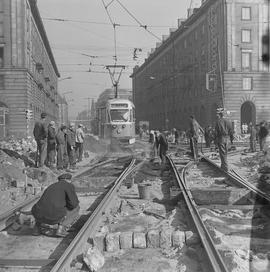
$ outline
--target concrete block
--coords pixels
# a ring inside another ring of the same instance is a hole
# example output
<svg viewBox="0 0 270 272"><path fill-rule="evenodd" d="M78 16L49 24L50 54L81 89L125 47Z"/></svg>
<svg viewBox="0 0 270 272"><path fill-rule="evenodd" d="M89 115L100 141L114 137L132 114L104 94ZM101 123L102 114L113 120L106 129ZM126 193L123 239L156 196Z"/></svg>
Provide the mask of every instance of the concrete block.
<svg viewBox="0 0 270 272"><path fill-rule="evenodd" d="M178 230L172 232L172 246L175 247L182 248L185 242L185 232Z"/></svg>
<svg viewBox="0 0 270 272"><path fill-rule="evenodd" d="M138 232L134 232L133 235L133 244L134 248L146 248L146 237L145 233Z"/></svg>
<svg viewBox="0 0 270 272"><path fill-rule="evenodd" d="M195 233L191 231L186 231L185 234L185 241L187 246L195 245L199 243L200 243L200 238L197 233Z"/></svg>
<svg viewBox="0 0 270 272"><path fill-rule="evenodd" d="M167 248L171 247L172 243L171 237L172 231L171 229L165 229L160 231L160 247L163 248Z"/></svg>
<svg viewBox="0 0 270 272"><path fill-rule="evenodd" d="M158 248L159 246L159 230L149 230L146 235L147 247L150 248Z"/></svg>
<svg viewBox="0 0 270 272"><path fill-rule="evenodd" d="M106 247L106 251L110 252L114 252L119 250L120 248L119 239L120 233L118 232L114 233L110 233L106 235L105 239Z"/></svg>
<svg viewBox="0 0 270 272"><path fill-rule="evenodd" d="M105 246L105 236L103 235L99 235L95 236L92 240L93 240L93 245L98 248L98 250L102 252L105 251L106 247Z"/></svg>
<svg viewBox="0 0 270 272"><path fill-rule="evenodd" d="M133 244L133 233L131 232L122 232L120 235L119 242L120 240L120 248L123 249L127 249L132 248Z"/></svg>

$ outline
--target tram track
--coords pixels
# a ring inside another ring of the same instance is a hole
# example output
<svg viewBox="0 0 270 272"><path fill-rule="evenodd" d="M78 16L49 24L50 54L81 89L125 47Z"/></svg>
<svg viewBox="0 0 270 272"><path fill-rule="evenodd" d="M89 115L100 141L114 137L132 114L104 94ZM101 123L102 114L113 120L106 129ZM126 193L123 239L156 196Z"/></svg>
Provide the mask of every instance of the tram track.
<svg viewBox="0 0 270 272"><path fill-rule="evenodd" d="M83 216L88 218L72 241L68 238L65 244L69 245L60 257L59 254L39 254L35 252L34 256L30 258L25 257L19 258L20 254L16 254L16 246L20 250L22 246L18 246L18 240L22 239L22 241L26 239L26 247L31 245L36 239L31 238L31 228L28 227L28 231L24 231L20 234L14 234L18 236L12 240L13 242L8 241L6 235L0 237L1 245L1 251L3 251L6 242L7 249L11 254L1 254L0 267L8 269L4 271L18 271L11 268L15 267L19 268L27 267L25 271L30 268L40 267L37 271L44 271L39 269L43 266L50 266L55 263L52 270L43 270L46 271L70 271L71 258L79 254L78 251L82 252L84 248L83 244L86 243L89 236L95 229L100 219L107 209L112 205L113 199L123 180L136 168L135 163L136 159L126 156L121 158L110 158L92 166L74 176L74 181L76 191L79 191L78 196L80 200L87 203L88 195L89 192L97 192L99 200L97 204L96 201L97 196L93 197L88 206L95 206L97 207L84 209L84 214ZM92 177L89 179L95 179L91 173L96 171L97 176L99 176L99 172L111 172L110 180L107 179L97 186L97 183L94 187L89 186L82 191L80 186L78 187L75 185L83 178ZM23 209L31 207L38 199L41 195L37 195L33 199L29 199L26 203L22 203L7 213L1 216L2 222L3 222ZM58 248L57 244L62 244L61 240L54 238L46 238L45 236L41 238L42 242L52 243L54 250ZM12 248L10 248L10 243L15 243L17 244L12 244ZM4 256L10 256L10 258L4 258ZM49 252L53 251L46 248ZM11 228L8 226L7 230ZM12 231L11 235L15 233ZM57 256L52 258L53 255Z"/></svg>
<svg viewBox="0 0 270 272"><path fill-rule="evenodd" d="M213 271L233 271L233 268L237 267L237 258L240 252L246 252L246 256L241 256L239 263L245 259L245 263L242 268L236 271L269 271L269 262L265 261L267 259L266 254L270 249L267 242L270 238L266 229L270 221L270 217L267 211L269 208L270 196L243 178L237 172L232 170L228 172L223 171L217 164L205 156L202 156L199 163L195 164L191 159L183 158L181 163L181 157L171 154L168 158L174 171L178 177L177 179L180 189L207 254ZM264 262L268 264L266 270L256 270L258 267L257 256L264 256Z"/></svg>

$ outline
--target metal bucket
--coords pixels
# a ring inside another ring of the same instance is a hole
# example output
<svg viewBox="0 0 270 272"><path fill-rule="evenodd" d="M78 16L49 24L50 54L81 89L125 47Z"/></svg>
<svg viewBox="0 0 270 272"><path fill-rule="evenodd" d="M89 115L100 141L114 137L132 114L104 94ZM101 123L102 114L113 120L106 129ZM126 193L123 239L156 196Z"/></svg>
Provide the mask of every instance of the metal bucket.
<svg viewBox="0 0 270 272"><path fill-rule="evenodd" d="M152 185L149 183L140 183L139 185L138 183L138 187L139 195L140 199L145 199L147 200L151 198L151 191Z"/></svg>

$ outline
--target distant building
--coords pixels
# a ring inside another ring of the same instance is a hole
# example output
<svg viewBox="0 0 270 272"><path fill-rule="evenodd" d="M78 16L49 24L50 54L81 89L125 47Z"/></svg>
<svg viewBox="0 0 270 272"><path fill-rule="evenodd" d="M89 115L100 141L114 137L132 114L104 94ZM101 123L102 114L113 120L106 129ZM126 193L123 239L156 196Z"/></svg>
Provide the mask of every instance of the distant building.
<svg viewBox="0 0 270 272"><path fill-rule="evenodd" d="M216 122L216 108L224 106L230 113L230 117L238 127L242 123L257 123L264 119L270 121L270 79L269 68L264 65L261 59L262 51L262 36L269 26L269 14L268 1L260 0L204 0L200 7L189 11L189 17L185 20L179 19L178 29L171 29L169 36L163 36L163 43L158 43L141 66L134 69L132 76L134 101L136 109L136 121L149 120L151 128L177 128L184 129L188 127L188 118L193 113L203 127Z"/></svg>
<svg viewBox="0 0 270 272"><path fill-rule="evenodd" d="M0 115L4 110L6 114L5 120L0 118L0 136L14 135L19 137L32 135L34 121L40 118L41 112L46 112L48 116L48 120L57 120L59 108L57 104L57 82L59 74L49 43L37 6L36 0L1 0L0 3Z"/></svg>
<svg viewBox="0 0 270 272"><path fill-rule="evenodd" d="M65 98L59 95L58 96L58 116L57 120L58 126L61 126L63 124L68 125L69 120L68 115L68 104Z"/></svg>

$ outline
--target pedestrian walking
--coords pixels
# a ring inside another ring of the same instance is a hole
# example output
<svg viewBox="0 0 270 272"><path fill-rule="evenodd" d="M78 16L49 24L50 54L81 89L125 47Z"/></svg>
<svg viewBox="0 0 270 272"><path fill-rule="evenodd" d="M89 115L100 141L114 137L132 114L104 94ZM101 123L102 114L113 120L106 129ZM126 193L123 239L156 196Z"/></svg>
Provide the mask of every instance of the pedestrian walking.
<svg viewBox="0 0 270 272"><path fill-rule="evenodd" d="M179 143L179 133L177 129L175 128L173 129L174 131L175 144L178 145Z"/></svg>
<svg viewBox="0 0 270 272"><path fill-rule="evenodd" d="M217 111L217 117L218 119L215 128L215 133L216 141L219 151L219 153L221 161L221 169L228 171L228 164L227 160L228 144L230 139L233 139L233 134L232 125L230 121L226 119L224 119L224 109L222 108L218 108Z"/></svg>
<svg viewBox="0 0 270 272"><path fill-rule="evenodd" d="M33 133L35 140L37 144L37 153L36 166L41 167L43 167L47 156L47 144L48 130L46 122L46 113L42 112L44 113L41 113L41 119L35 123Z"/></svg>
<svg viewBox="0 0 270 272"><path fill-rule="evenodd" d="M190 145L190 149L193 157L196 162L198 158L198 142L199 136L200 126L192 114L190 117L190 128L189 133Z"/></svg>
<svg viewBox="0 0 270 272"><path fill-rule="evenodd" d="M67 231L76 220L79 215L79 201L75 191L75 187L71 182L72 175L68 173L64 173L58 177L58 182L51 184L44 192L38 202L34 205L32 209L32 213L36 221L32 234L36 236L41 234L41 223L45 224L54 225L58 224L58 228L56 232L56 236L65 237L68 233Z"/></svg>
<svg viewBox="0 0 270 272"><path fill-rule="evenodd" d="M79 162L82 161L83 150L83 146L85 135L83 129L83 125L81 124L79 124L77 129L76 130L75 146L76 146L75 150L77 158L78 163Z"/></svg>
<svg viewBox="0 0 270 272"><path fill-rule="evenodd" d="M264 150L263 149L264 142L266 137L268 134L268 130L266 121L262 121L260 124L260 126L258 134L259 143L260 147L260 151Z"/></svg>
<svg viewBox="0 0 270 272"><path fill-rule="evenodd" d="M69 166L70 170L74 170L76 167L76 155L75 151L76 143L76 137L75 124L73 123L71 123L68 130L67 131L67 151L69 162Z"/></svg>
<svg viewBox="0 0 270 272"><path fill-rule="evenodd" d="M168 148L168 143L165 135L165 131L162 131L162 132L158 134L157 144L159 152L159 155L162 162L163 167L165 166L166 160L166 155Z"/></svg>
<svg viewBox="0 0 270 272"><path fill-rule="evenodd" d="M66 169L67 163L65 162L65 158L67 155L67 138L66 140L67 127L63 125L62 125L56 135L56 141L57 159L57 169L59 170L63 170L65 167Z"/></svg>
<svg viewBox="0 0 270 272"><path fill-rule="evenodd" d="M48 167L53 167L55 163L56 149L56 130L55 123L56 122L52 121L49 123L48 130L47 147L47 163Z"/></svg>
<svg viewBox="0 0 270 272"><path fill-rule="evenodd" d="M250 151L252 152L256 152L256 137L257 132L254 125L251 122L250 126L249 131L250 129Z"/></svg>

